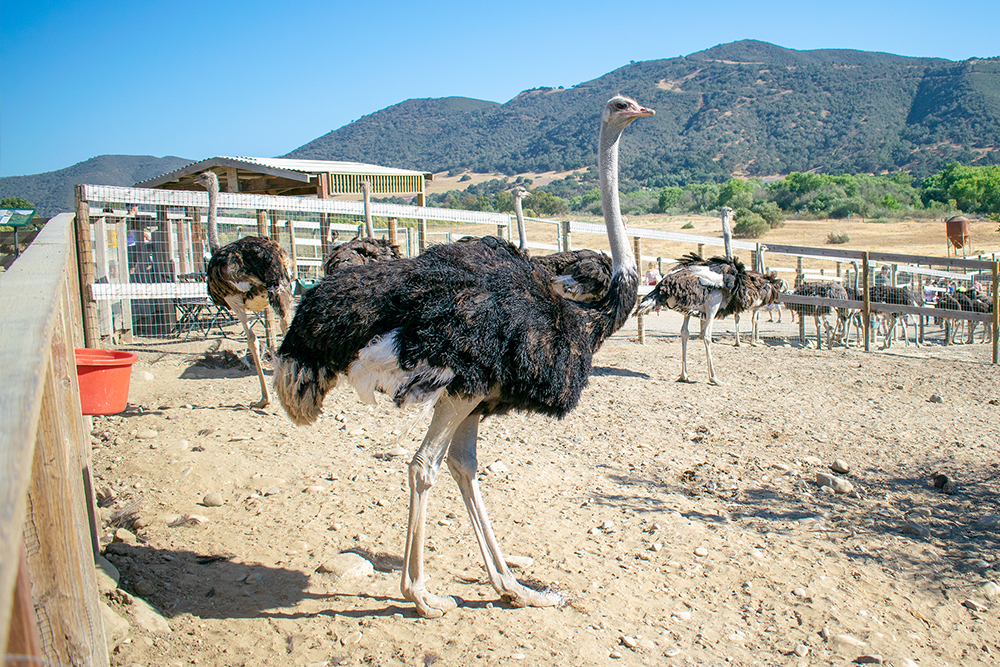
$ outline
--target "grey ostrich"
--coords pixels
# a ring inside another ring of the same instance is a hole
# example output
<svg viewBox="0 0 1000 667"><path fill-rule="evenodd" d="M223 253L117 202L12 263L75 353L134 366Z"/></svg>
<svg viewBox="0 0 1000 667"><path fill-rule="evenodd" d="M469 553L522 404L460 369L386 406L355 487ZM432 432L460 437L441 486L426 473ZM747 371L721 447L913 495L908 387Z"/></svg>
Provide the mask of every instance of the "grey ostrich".
<svg viewBox="0 0 1000 667"><path fill-rule="evenodd" d="M904 287L898 287L885 284L881 285L877 284L870 288L869 295L871 303L880 303L896 305L923 306L923 296ZM891 348L893 331L900 318L900 313L889 313L887 326L882 349ZM907 318L902 320L903 324L903 342L908 344L907 329L907 319L913 319L914 329L914 344L920 348L919 328L915 318Z"/></svg>
<svg viewBox="0 0 1000 667"><path fill-rule="evenodd" d="M410 508L401 585L402 596L414 603L421 617L438 617L456 606L454 599L427 591L424 570L425 520L430 491L445 460L462 493L492 586L515 606L549 606L561 603L561 595L531 589L518 582L508 569L490 523L477 480L476 445L479 421L485 416L520 409L561 417L575 407L591 373L592 355L627 319L636 300L638 276L621 216L618 195L618 147L622 132L633 120L655 113L627 97L615 96L604 107L600 128L599 167L603 209L613 262L612 282L603 299L584 304L558 297L539 268L515 246L494 236L433 246L417 257L340 269L304 295L278 354L273 385L289 417L297 424L312 424L320 415L325 395L343 376L365 400L373 401L375 390L389 395L399 407L434 408L429 430L409 465Z"/></svg>
<svg viewBox="0 0 1000 667"><path fill-rule="evenodd" d="M816 349L822 349L821 325L827 334L827 348L832 350L832 338L837 325L831 326L826 318L834 311L830 305L822 305L787 303L787 308L795 312L801 317L809 315L813 317L816 330ZM817 297L829 299L847 300L848 296L844 287L839 283L827 281L803 282L800 274L796 280L796 287L792 294L798 296ZM840 311L838 307L838 324L840 317Z"/></svg>
<svg viewBox="0 0 1000 667"><path fill-rule="evenodd" d="M217 175L212 171L205 171L193 181L208 190L209 200L208 227L208 241L212 255L206 268L207 289L213 303L232 311L243 327L261 388L261 400L251 405L256 408L266 407L271 400L261 364L259 344L248 319L247 313L256 313L270 305L278 317L282 332L286 332L290 326L293 289L290 277L290 260L282 248L271 239L257 236L244 237L222 247L219 241L217 223L219 184Z"/></svg>
<svg viewBox="0 0 1000 667"><path fill-rule="evenodd" d="M701 335L705 346L710 384L721 385L715 372L711 353L712 327L715 319L748 308L754 299L745 288L744 280L746 272L745 266L736 258L716 257L705 260L695 253L689 253L678 262L640 302L636 309L636 314L646 314L657 308L665 307L680 313L684 316L681 331L682 353L682 369L678 381L691 382L687 369L687 345L689 338L688 326L690 317L697 316L701 324Z"/></svg>
<svg viewBox="0 0 1000 667"><path fill-rule="evenodd" d="M594 302L604 297L611 281L612 265L611 259L602 252L586 249L567 251L532 257L532 261L541 268L550 279L553 287L559 295L568 299L585 302ZM531 193L519 185L513 189L515 214L517 221L519 237L519 247L522 252L528 253L526 232L521 201Z"/></svg>
<svg viewBox="0 0 1000 667"><path fill-rule="evenodd" d="M403 257L398 247L387 239L376 238L368 204L370 193L370 184L364 180L361 184L365 205L365 236L352 239L342 244L335 246L324 261L324 275L330 275L339 269L348 266L353 266L397 259Z"/></svg>

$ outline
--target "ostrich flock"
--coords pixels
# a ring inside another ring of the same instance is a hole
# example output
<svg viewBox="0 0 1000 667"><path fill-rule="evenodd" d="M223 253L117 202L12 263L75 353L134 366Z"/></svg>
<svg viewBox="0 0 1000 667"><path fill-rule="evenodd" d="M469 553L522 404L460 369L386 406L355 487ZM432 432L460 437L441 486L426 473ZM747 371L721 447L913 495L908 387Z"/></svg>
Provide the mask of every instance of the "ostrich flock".
<svg viewBox="0 0 1000 667"><path fill-rule="evenodd" d="M666 307L683 315L680 381L691 382L687 367L688 319L698 316L710 383L719 384L711 353L713 321L733 315L739 344L739 314L751 314L751 345L757 340L756 315L759 308L776 304L788 286L773 273L748 268L730 252L729 208L722 209L726 254L706 259L694 253L685 256L639 301L639 278L620 208L618 181L619 144L624 130L635 120L655 114L632 99L616 95L602 108L598 156L601 202L611 255L588 250L533 257L528 253L521 202L528 192L519 186L513 190L520 245L496 237L464 238L455 243L432 246L415 258L402 257L397 247L374 237L370 218L366 216L366 235L336 246L324 263L325 278L303 295L292 318L289 259L278 245L266 238L249 236L219 247L216 217L219 184L215 173L206 172L196 181L209 192L208 236L212 255L205 274L211 300L232 311L242 324L261 388L260 409L271 401L260 360L262 354L246 315L270 306L279 317L284 337L278 350L272 350L274 391L289 418L297 425L314 424L321 415L326 394L342 380L350 384L362 400L374 404L376 392L387 395L399 407L432 410L431 424L409 465L410 505L400 592L424 618L439 617L457 605L453 598L429 592L424 573L425 523L430 493L444 462L460 488L492 587L514 606L550 606L562 603L561 595L527 587L516 580L507 565L489 519L477 479L476 447L479 423L485 417L519 409L562 418L576 406L590 375L593 355L631 316ZM829 348L835 329L825 321L835 311L844 341L857 313L836 306L787 304L795 313L814 316L819 347L821 325L827 326ZM857 301L857 289L828 282L796 284L795 295ZM906 305L920 300L904 288L873 288L870 299ZM956 310L968 307L955 299Z"/></svg>

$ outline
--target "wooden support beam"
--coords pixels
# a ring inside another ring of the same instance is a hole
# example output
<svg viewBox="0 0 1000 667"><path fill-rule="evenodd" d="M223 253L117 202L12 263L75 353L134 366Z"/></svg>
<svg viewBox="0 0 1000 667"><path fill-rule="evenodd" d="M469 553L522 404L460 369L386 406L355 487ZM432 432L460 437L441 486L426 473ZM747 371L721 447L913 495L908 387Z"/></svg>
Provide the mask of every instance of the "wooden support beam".
<svg viewBox="0 0 1000 667"><path fill-rule="evenodd" d="M871 315L870 282L870 262L869 253L863 251L861 264L862 278L862 292L863 296L862 303L862 315L864 331L865 351L870 353L871 333L871 324L870 319Z"/></svg>
<svg viewBox="0 0 1000 667"><path fill-rule="evenodd" d="M641 263L641 240L638 236L633 239L637 275L641 278L643 274ZM645 343L644 318L642 314L637 314L638 343L643 346ZM637 297L637 305L639 298Z"/></svg>

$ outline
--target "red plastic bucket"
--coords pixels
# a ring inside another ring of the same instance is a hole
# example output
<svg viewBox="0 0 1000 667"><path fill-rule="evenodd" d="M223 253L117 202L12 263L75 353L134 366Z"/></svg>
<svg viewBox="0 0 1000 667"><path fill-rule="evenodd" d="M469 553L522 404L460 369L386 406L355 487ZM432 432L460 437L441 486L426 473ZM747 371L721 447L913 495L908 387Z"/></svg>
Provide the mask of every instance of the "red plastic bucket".
<svg viewBox="0 0 1000 667"><path fill-rule="evenodd" d="M139 359L136 354L123 351L81 348L75 348L75 357L79 383L82 415L103 415L120 413L126 409L131 370L131 366Z"/></svg>

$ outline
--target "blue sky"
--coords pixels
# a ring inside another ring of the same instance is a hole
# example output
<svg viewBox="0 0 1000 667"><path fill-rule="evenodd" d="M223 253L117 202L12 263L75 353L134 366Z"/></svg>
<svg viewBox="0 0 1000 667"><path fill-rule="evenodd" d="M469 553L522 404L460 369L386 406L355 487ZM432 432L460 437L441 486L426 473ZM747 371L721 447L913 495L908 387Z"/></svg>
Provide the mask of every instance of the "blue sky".
<svg viewBox="0 0 1000 667"><path fill-rule="evenodd" d="M833 3L708 0L698 3L673 3L662 0L480 3L475 0L422 2L256 1L157 2L4 0L0 8L0 176L21 175L57 170L101 154L173 155L197 160L217 155L277 156L370 113L407 99L458 96L505 102L523 90L541 86L571 86L600 76L630 62L675 57L741 39L757 39L793 49L845 48L956 60L1000 55L1000 1L988 0L882 2L849 0Z"/></svg>

